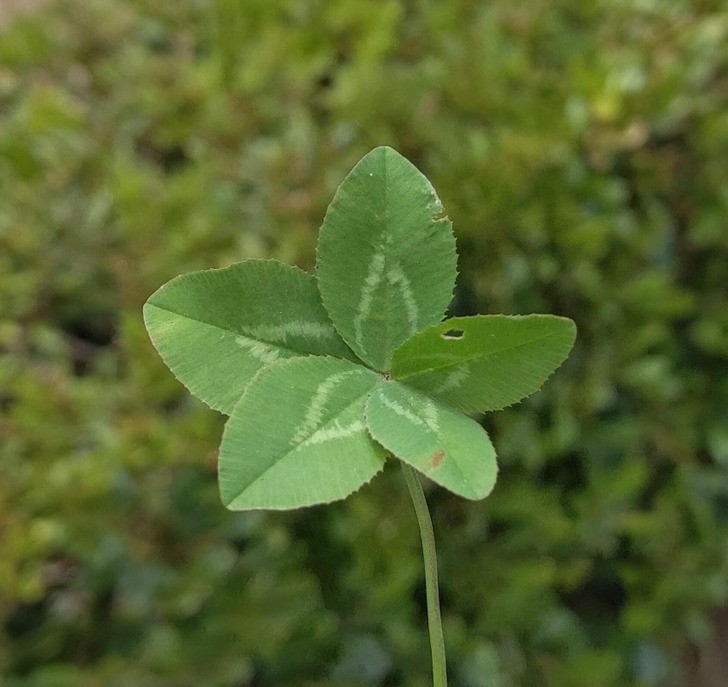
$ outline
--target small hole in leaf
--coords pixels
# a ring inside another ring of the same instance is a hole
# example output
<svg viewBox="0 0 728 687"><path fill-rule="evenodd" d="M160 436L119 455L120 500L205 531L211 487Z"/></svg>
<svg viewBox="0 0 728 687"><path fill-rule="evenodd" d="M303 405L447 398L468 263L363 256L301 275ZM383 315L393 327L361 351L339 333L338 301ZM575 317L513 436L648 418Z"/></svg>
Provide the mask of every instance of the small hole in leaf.
<svg viewBox="0 0 728 687"><path fill-rule="evenodd" d="M459 340L463 338L465 333L463 330L457 329L450 329L445 332L441 335L443 339L450 340Z"/></svg>

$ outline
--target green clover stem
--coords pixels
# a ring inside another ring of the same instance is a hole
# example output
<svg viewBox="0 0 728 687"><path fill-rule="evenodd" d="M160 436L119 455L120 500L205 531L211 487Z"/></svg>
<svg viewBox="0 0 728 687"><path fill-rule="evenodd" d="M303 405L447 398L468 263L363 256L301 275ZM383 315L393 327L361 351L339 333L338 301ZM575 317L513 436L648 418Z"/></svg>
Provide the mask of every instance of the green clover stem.
<svg viewBox="0 0 728 687"><path fill-rule="evenodd" d="M400 461L409 492L415 509L420 531L424 559L428 621L432 656L433 676L433 687L447 687L446 662L444 639L439 601L437 558L433 526L422 486L416 471L405 463Z"/></svg>

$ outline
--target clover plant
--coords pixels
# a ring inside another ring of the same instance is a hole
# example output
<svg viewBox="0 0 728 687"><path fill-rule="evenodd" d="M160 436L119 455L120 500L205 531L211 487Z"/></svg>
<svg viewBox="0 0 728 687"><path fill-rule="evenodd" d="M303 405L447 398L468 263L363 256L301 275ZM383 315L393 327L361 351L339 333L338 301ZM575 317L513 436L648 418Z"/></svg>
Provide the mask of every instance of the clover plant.
<svg viewBox="0 0 728 687"><path fill-rule="evenodd" d="M156 291L144 306L145 322L153 343L172 372L196 396L228 417L219 452L219 487L223 504L231 510L290 509L343 499L369 481L392 457L400 462L419 521L424 555L434 686L446 685L445 655L439 608L434 535L418 472L466 499L482 499L492 491L497 475L496 454L488 435L471 414L501 409L533 393L566 358L576 337L572 320L549 315L457 317L442 321L454 290L457 256L452 226L429 180L408 161L390 147L377 147L365 156L344 179L325 215L318 242L315 275L273 260L247 260L228 267L179 275Z"/></svg>

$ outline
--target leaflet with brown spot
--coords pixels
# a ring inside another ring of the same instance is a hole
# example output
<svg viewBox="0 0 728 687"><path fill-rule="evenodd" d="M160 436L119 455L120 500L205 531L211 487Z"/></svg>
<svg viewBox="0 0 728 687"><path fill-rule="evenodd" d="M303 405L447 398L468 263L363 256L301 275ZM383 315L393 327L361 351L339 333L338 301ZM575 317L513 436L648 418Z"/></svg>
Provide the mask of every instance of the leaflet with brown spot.
<svg viewBox="0 0 728 687"><path fill-rule="evenodd" d="M444 450L440 449L433 454L432 459L432 468L438 468L445 456Z"/></svg>

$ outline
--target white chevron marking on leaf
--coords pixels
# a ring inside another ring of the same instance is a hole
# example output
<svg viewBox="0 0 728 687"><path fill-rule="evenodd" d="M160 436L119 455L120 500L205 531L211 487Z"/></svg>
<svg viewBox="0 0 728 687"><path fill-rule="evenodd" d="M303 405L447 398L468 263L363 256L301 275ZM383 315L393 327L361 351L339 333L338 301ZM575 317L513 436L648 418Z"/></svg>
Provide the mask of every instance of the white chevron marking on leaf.
<svg viewBox="0 0 728 687"><path fill-rule="evenodd" d="M310 404L307 409L303 420L296 430L291 440L291 444L297 444L305 439L317 426L321 421L326 403L330 397L336 385L348 376L353 374L357 374L357 370L346 370L348 371L339 372L329 376L318 385L315 391Z"/></svg>
<svg viewBox="0 0 728 687"><path fill-rule="evenodd" d="M371 306L374 291L382 279L385 261L385 257L384 253L385 247L382 243L373 253L363 285L360 300L354 320L356 342L359 346L363 345L363 323L368 317Z"/></svg>
<svg viewBox="0 0 728 687"><path fill-rule="evenodd" d="M338 439L346 438L354 435L364 430L364 423L360 420L356 420L349 425L343 426L336 420L331 426L322 428L312 434L309 438L304 441L301 445L319 444Z"/></svg>
<svg viewBox="0 0 728 687"><path fill-rule="evenodd" d="M422 403L422 415L425 423L433 433L437 433L439 430L439 419L437 407L429 400Z"/></svg>
<svg viewBox="0 0 728 687"><path fill-rule="evenodd" d="M444 380L435 390L436 393L440 393L451 390L458 387L467 378L470 373L470 366L468 363L464 363L463 365L449 373Z"/></svg>
<svg viewBox="0 0 728 687"><path fill-rule="evenodd" d="M418 317L419 313L418 306L415 300L413 290L410 281L404 273L401 267L397 264L388 271L388 282L394 286L399 286L401 293L411 334L417 333L418 328Z"/></svg>
<svg viewBox="0 0 728 687"><path fill-rule="evenodd" d="M243 348L249 351L252 356L264 364L269 364L279 359L281 352L268 344L240 335L235 337L236 342Z"/></svg>
<svg viewBox="0 0 728 687"><path fill-rule="evenodd" d="M320 322L292 320L292 321L280 324L272 325L265 325L250 326L246 327L247 332L250 336L268 341L279 343L283 343L291 336L297 336L320 339L329 337L335 335L335 330L332 324Z"/></svg>
<svg viewBox="0 0 728 687"><path fill-rule="evenodd" d="M426 423L419 417L398 403L382 395L380 398L382 404L389 408L398 415L408 420L418 426L427 427Z"/></svg>

